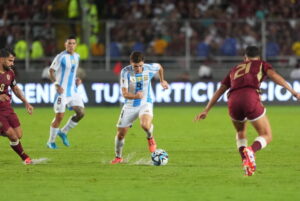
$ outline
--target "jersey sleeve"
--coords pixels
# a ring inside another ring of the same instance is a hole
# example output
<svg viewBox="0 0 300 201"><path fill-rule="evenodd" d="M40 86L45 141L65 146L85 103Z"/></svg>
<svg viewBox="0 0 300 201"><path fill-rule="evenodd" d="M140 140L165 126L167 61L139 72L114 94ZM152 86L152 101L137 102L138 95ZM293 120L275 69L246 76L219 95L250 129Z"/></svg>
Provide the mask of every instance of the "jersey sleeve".
<svg viewBox="0 0 300 201"><path fill-rule="evenodd" d="M263 70L265 73L269 70L273 70L273 69L272 65L266 62L264 62L263 65Z"/></svg>
<svg viewBox="0 0 300 201"><path fill-rule="evenodd" d="M221 81L221 84L227 86L229 89L231 86L230 73L228 73L226 77Z"/></svg>
<svg viewBox="0 0 300 201"><path fill-rule="evenodd" d="M123 69L120 74L120 84L121 88L128 88L129 83L128 78L129 74L127 73L129 72Z"/></svg>
<svg viewBox="0 0 300 201"><path fill-rule="evenodd" d="M12 78L11 77L12 80L10 86L12 88L14 88L17 84L15 77L15 74L13 70L12 69L10 74Z"/></svg>
<svg viewBox="0 0 300 201"><path fill-rule="evenodd" d="M58 70L60 66L60 62L61 58L58 54L54 59L51 65L50 64L50 69L52 69L56 71Z"/></svg>
<svg viewBox="0 0 300 201"><path fill-rule="evenodd" d="M149 70L155 73L159 71L161 66L159 63L153 63L149 65Z"/></svg>

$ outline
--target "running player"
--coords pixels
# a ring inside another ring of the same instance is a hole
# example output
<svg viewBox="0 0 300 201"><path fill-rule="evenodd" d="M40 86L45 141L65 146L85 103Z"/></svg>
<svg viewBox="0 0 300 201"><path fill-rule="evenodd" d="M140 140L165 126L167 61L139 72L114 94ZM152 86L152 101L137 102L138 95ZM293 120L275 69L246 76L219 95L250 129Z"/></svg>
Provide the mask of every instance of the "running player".
<svg viewBox="0 0 300 201"><path fill-rule="evenodd" d="M123 68L121 72L120 81L121 88L123 97L125 98L125 103L122 109L117 126L117 134L115 138L115 152L116 158L110 163L115 164L123 162L122 155L122 151L124 144L126 134L128 130L132 125L132 124L138 117L140 120L140 124L143 129L146 133L150 152L154 152L156 149L156 143L153 136L153 129L154 127L152 123L153 115L153 100L151 95L152 91L151 80L157 72L159 76L161 85L164 89L168 89L168 83L164 79L164 73L163 68L159 63L145 64L144 61L144 55L140 52L135 51L131 53L130 58L130 65Z"/></svg>
<svg viewBox="0 0 300 201"><path fill-rule="evenodd" d="M80 82L79 78L76 78L76 73L78 68L79 62L79 55L75 52L76 44L76 38L73 36L69 36L65 42L65 46L66 50L57 55L53 61L50 67L49 72L51 81L53 82L56 88L56 94L54 102L54 110L56 114L54 119L51 124L50 129L50 134L49 139L47 143L47 147L53 149L57 148L55 141L57 134L61 138L65 146L71 146L67 137L68 132L72 127L73 129L84 116L84 104L80 94L77 93L77 88L76 83ZM64 127L61 129L59 129L60 124L63 119L66 107L66 106L73 109L75 111L75 115L71 116Z"/></svg>
<svg viewBox="0 0 300 201"><path fill-rule="evenodd" d="M27 110L30 115L31 115L33 111L33 107L28 103L26 99L23 95L22 92L16 84L15 76L14 72L11 68L14 64L15 57L15 53L9 49L4 48L0 50L0 134L7 137L10 141L10 145L13 150L20 156L23 161L25 165L33 163L31 159L24 151L20 140L22 136L22 131L19 120L11 105L11 96L9 93L9 86L14 94L24 103Z"/></svg>
<svg viewBox="0 0 300 201"><path fill-rule="evenodd" d="M230 116L237 133L236 134L237 146L243 162L243 167L246 175L250 176L253 175L256 169L255 154L258 151L266 147L272 140L272 134L270 125L266 114L266 110L260 99L260 85L266 76L270 78L276 83L291 92L293 96L300 100L300 94L293 90L281 76L275 72L270 64L260 59L260 55L258 47L254 46L250 46L246 48L244 59L244 62L232 68L228 75L223 80L219 89L215 93L203 111L196 115L194 121L205 119L209 111L221 96L229 89L228 98L228 107ZM249 120L259 135L254 141L251 146L248 147L246 133L246 121Z"/></svg>

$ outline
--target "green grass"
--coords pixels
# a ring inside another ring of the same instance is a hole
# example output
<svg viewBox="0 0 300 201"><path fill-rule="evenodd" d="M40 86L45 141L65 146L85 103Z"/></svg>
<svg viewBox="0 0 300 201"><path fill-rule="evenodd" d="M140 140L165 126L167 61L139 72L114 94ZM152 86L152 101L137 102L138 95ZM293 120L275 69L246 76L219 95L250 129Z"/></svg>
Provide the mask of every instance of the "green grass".
<svg viewBox="0 0 300 201"><path fill-rule="evenodd" d="M273 131L273 142L265 149L257 153L257 162L258 168L256 174L251 177L244 177L241 167L239 155L236 150L235 139L235 133L228 116L226 107L214 107L206 120L193 124L192 119L203 108L199 107L156 107L154 111L154 132L159 148L165 149L169 154L169 164L161 167L146 165L150 158L144 133L136 121L133 128L129 130L126 140L124 151L124 157L130 160L125 164L109 165L114 156L114 138L120 109L116 107L104 108L87 108L85 117L79 125L69 133L71 147L67 148L57 138L58 150L48 150L45 145L48 138L49 125L53 118L52 108L36 108L33 116L26 115L24 107L16 109L21 121L24 134L22 141L23 146L32 158L49 158L48 163L24 167L18 157L10 148L7 138L0 138L0 179L1 183L0 194L0 201L16 200L25 201L148 201L193 201L197 200L210 201L284 201L295 201L300 199L300 151L299 128L300 106L268 106L267 113L270 119ZM248 134L250 143L257 135L249 125ZM64 123L72 113L67 112ZM136 161L142 161L139 165Z"/></svg>

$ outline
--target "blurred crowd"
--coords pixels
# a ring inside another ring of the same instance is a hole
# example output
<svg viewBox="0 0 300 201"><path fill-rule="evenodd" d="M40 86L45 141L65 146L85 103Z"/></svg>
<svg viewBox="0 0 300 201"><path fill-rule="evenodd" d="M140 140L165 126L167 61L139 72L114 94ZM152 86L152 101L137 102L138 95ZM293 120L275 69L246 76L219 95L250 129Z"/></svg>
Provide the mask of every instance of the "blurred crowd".
<svg viewBox="0 0 300 201"><path fill-rule="evenodd" d="M270 0L266 1L256 0L142 0L52 0L0 0L0 47L10 46L15 48L19 59L24 59L26 55L22 54L22 50L30 48L30 55L32 59L55 55L58 51L57 40L65 36L57 32L62 28L54 25L55 20L64 20L69 23L65 28L64 34L74 33L83 38L82 30L86 30L86 27L78 29L77 21L81 22L83 16L81 12L86 12L91 32L89 40L89 46L82 44L87 41L81 40L83 50L94 56L105 56L105 28L108 24L110 28L110 57L127 56L133 50L144 51L147 55L162 56L185 56L188 47L191 55L206 58L213 56L237 56L242 54L244 48L248 45L261 45L264 37L266 41L266 56L270 57L284 55L295 55L300 56L300 20L300 0ZM57 15L57 10L62 8L61 4L65 5L64 10L66 15ZM262 24L262 20L266 20L266 25ZM24 39L27 33L27 40Z"/></svg>
<svg viewBox="0 0 300 201"><path fill-rule="evenodd" d="M249 1L245 0L195 0L191 1L177 0L132 0L120 2L116 0L108 0L104 6L102 18L106 19L125 20L127 23L117 22L113 23L111 33L112 39L111 48L111 56L127 55L132 50L139 50L147 52L148 55L159 55L172 56L185 55L186 37L189 39L191 55L204 57L213 56L233 56L240 55L243 49L248 45L262 45L262 34L266 34L266 56L292 55L296 55L300 56L300 21L294 20L300 17L300 1L292 0L271 0L267 1L253 0ZM262 25L261 20L266 19L265 33L262 33ZM184 21L189 19L189 25ZM143 20L137 24L137 20Z"/></svg>

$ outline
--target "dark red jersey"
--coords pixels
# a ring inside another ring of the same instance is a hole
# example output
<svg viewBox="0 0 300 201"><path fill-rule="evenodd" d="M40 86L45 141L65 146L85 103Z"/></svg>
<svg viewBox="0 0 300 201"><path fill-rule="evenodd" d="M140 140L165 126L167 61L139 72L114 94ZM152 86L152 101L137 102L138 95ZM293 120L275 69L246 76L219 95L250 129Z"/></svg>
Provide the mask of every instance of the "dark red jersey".
<svg viewBox="0 0 300 201"><path fill-rule="evenodd" d="M266 72L270 69L273 69L271 65L271 64L261 60L249 60L251 61L246 61L232 68L228 75L225 77L221 83L231 89L230 90L229 93L230 93L238 89L245 88L252 88L258 91L260 90L260 85L266 76Z"/></svg>
<svg viewBox="0 0 300 201"><path fill-rule="evenodd" d="M9 87L13 87L16 86L15 74L14 74L13 70L7 70L9 71L1 72L0 73L0 94L5 94L10 97L11 97L11 94L9 92ZM7 101L3 101L5 102L0 101L0 110L5 110L7 108L11 108L11 101L9 100Z"/></svg>

